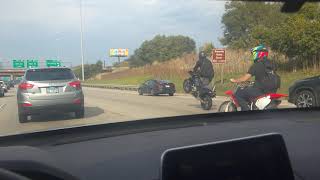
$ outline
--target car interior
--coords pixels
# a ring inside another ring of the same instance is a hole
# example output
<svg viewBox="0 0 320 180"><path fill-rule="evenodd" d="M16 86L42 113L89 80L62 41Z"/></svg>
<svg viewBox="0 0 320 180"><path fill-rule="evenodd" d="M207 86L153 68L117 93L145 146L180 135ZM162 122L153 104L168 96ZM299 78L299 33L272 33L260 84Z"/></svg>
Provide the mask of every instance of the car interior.
<svg viewBox="0 0 320 180"><path fill-rule="evenodd" d="M0 180L7 180L148 180L301 180L320 180L319 168L320 162L320 133L319 108L315 108L281 109L261 111L199 114L156 118L125 122L118 122L87 126L82 126L12 135L0 137ZM294 13L300 9L306 0L289 1L276 0L271 2L285 2L281 10L285 13Z"/></svg>

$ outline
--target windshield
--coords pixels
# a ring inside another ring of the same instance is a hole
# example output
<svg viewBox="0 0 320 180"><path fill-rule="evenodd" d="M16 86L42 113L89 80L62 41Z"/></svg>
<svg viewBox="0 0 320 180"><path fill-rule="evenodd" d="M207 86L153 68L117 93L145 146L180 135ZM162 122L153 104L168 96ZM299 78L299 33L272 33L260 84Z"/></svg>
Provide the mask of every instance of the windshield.
<svg viewBox="0 0 320 180"><path fill-rule="evenodd" d="M1 4L0 29L0 84L8 83L0 87L0 136L74 127L133 121L156 118L198 114L239 112L248 111L268 111L272 109L303 108L317 107L320 103L320 3L305 3L299 11L294 13L281 13L282 3L270 2L215 1L211 0L196 1L142 0L121 0L115 4L115 1L89 0L62 1L58 0L29 1L5 0Z"/></svg>

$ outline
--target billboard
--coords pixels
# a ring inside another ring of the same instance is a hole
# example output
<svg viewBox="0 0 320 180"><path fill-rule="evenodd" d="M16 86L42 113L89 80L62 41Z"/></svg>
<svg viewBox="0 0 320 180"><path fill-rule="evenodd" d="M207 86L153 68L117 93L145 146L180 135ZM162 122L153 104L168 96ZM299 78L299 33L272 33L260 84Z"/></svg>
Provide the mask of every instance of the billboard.
<svg viewBox="0 0 320 180"><path fill-rule="evenodd" d="M128 49L124 49L120 48L117 49L113 48L109 50L109 56L112 57L128 57L129 53Z"/></svg>

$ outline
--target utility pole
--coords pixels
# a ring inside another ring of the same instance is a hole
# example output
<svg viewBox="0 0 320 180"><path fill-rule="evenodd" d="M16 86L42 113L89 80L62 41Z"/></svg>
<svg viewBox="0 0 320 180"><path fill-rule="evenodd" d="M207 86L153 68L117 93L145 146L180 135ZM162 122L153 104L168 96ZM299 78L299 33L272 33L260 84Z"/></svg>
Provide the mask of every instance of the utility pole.
<svg viewBox="0 0 320 180"><path fill-rule="evenodd" d="M81 53L82 70L82 81L86 80L84 78L84 57L83 42L83 22L82 18L83 20L82 15L82 0L80 0L80 37L81 35L80 39Z"/></svg>

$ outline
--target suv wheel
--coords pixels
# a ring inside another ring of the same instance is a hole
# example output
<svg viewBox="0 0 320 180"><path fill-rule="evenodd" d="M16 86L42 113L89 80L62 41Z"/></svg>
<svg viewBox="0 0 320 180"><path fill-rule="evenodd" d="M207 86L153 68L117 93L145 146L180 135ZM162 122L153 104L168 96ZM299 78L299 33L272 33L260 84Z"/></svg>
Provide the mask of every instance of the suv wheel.
<svg viewBox="0 0 320 180"><path fill-rule="evenodd" d="M81 109L75 112L75 116L77 119L84 118L84 108L81 108Z"/></svg>
<svg viewBox="0 0 320 180"><path fill-rule="evenodd" d="M28 119L27 120L28 116L24 114L19 114L19 122L22 123L26 123Z"/></svg>
<svg viewBox="0 0 320 180"><path fill-rule="evenodd" d="M295 105L299 108L314 107L316 104L315 97L312 92L308 91L309 90L305 90L300 92L296 95L296 98Z"/></svg>

